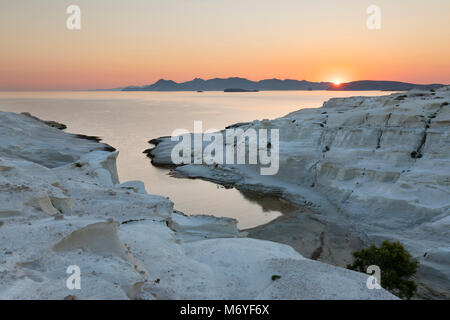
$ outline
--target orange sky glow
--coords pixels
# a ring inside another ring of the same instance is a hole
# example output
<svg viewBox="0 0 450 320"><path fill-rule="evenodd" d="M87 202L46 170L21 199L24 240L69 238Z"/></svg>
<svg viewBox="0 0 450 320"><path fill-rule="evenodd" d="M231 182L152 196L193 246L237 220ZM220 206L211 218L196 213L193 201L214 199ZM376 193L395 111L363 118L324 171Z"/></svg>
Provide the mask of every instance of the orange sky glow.
<svg viewBox="0 0 450 320"><path fill-rule="evenodd" d="M272 78L340 82L359 80L394 80L419 83L450 83L450 0L420 0L375 1L353 0L340 1L330 0L282 0L278 1L254 0L207 1L203 0L108 0L72 0L11 1L1 0L0 21L0 90L76 90L150 84L161 78L182 82L198 77L205 78L239 76L254 80ZM75 3L81 7L82 29L73 31L66 29L66 7ZM366 27L367 7L374 3L381 7L381 30L370 30Z"/></svg>

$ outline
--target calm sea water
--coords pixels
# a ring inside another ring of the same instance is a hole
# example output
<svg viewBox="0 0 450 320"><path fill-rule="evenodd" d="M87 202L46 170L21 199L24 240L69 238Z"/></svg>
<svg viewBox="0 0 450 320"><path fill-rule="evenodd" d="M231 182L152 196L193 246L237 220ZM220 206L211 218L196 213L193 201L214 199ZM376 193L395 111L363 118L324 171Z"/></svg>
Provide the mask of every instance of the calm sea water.
<svg viewBox="0 0 450 320"><path fill-rule="evenodd" d="M233 189L225 189L209 182L199 180L181 179L170 177L167 170L153 167L142 152L151 146L146 141L156 137L170 135L174 129L183 128L193 132L194 120L203 120L203 129L221 129L230 124L258 119L273 119L302 108L320 107L323 102L333 97L344 97L357 95L372 96L389 94L385 92L279 91L275 92L241 93L206 92L201 93L191 92L0 92L0 111L28 112L44 120L53 120L67 124L67 132L99 136L119 151L118 169L121 182L132 180L140 180L145 183L148 192L169 197L175 204L175 208L187 214L208 214L235 218L239 220L239 227L243 229L267 223L282 214L283 210L288 210L287 205L275 199L265 199Z"/></svg>

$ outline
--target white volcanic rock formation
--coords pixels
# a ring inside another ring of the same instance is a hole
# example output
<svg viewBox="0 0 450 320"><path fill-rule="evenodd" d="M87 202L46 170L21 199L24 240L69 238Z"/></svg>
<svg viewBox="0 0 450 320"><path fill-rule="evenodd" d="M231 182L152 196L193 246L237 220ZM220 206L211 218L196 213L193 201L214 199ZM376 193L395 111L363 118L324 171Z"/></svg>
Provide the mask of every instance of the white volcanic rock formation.
<svg viewBox="0 0 450 320"><path fill-rule="evenodd" d="M414 90L389 96L338 98L329 100L320 108L299 110L279 119L258 121L238 126L243 129L252 128L280 129L280 170L276 176L261 176L257 165L186 165L176 168L178 172L190 177L202 178L226 184L233 184L238 188L268 193L275 193L292 202L308 207L319 214L317 218L359 233L359 238L367 244L378 243L385 239L401 241L420 262L420 267L417 277L425 296L450 298L450 86L434 90L424 91ZM152 157L155 164L170 164L170 150L174 143L167 138L154 139L155 149L146 151Z"/></svg>
<svg viewBox="0 0 450 320"><path fill-rule="evenodd" d="M303 299L396 299L384 290L369 290L366 286L367 275L308 260L286 245L265 241L243 238L236 227L236 220L199 216L189 217L173 212L173 205L167 198L147 194L142 183L136 181L119 184L115 163L117 155L106 145L65 133L29 116L0 112L0 299L62 299L66 298L89 299L246 299L268 298ZM69 290L65 284L68 278L67 267L76 265L81 269L81 290ZM280 279L273 281L271 275L281 275Z"/></svg>

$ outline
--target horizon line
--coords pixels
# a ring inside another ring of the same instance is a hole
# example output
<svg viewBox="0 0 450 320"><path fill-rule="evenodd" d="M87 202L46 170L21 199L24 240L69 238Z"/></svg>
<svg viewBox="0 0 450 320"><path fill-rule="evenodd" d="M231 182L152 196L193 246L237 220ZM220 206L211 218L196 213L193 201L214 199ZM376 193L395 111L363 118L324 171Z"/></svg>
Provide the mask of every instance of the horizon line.
<svg viewBox="0 0 450 320"><path fill-rule="evenodd" d="M274 77L270 78L263 78L259 80L254 80L240 76L232 76L228 77L219 77L207 78L195 77L190 80L180 81L171 80L171 79L160 78L152 83L138 84L134 85L134 84L123 85L116 87L97 88L71 89L57 89L53 88L47 89L8 89L0 88L0 92L71 92L101 91L102 90L119 91L124 88L129 87L139 87L152 85L162 80L167 81L172 81L177 84L180 84L198 79L201 80L206 81L218 79L242 79L251 81L256 82L267 80L272 80L289 81L287 80L303 82L304 81L314 83L326 83L333 84L333 81L312 81L304 79L301 80L289 78L278 78ZM411 82L399 80L389 80L367 79L344 81L338 85L342 85L354 82L371 81L398 82L410 84L425 85L439 85L450 86L450 83L428 82L429 83L419 82ZM266 91L307 91L305 90L263 90ZM320 90L313 90L316 91L322 91Z"/></svg>

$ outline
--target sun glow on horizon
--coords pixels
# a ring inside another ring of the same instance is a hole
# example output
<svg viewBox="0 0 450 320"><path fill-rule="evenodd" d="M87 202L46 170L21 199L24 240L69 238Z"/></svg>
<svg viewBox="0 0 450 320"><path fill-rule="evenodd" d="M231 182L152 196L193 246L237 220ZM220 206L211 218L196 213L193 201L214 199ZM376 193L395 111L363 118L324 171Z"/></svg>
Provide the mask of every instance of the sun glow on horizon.
<svg viewBox="0 0 450 320"><path fill-rule="evenodd" d="M448 39L450 0L413 0L383 1L382 29L375 31L367 29L367 4L363 1L341 1L338 6L334 0L310 1L287 0L282 3L266 0L231 1L174 0L166 1L119 0L103 1L76 0L81 9L81 31L67 30L66 1L51 0L41 1L38 7L31 1L4 1L0 10L0 90L79 90L122 87L130 85L146 85L164 78L179 82L189 81L196 77L207 79L238 76L256 81L271 78L305 80L315 82L328 82L332 87L341 88L348 82L356 80L389 80L422 84L433 83L450 83L450 42L442 39ZM420 23L404 23L417 19Z"/></svg>

